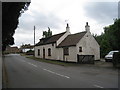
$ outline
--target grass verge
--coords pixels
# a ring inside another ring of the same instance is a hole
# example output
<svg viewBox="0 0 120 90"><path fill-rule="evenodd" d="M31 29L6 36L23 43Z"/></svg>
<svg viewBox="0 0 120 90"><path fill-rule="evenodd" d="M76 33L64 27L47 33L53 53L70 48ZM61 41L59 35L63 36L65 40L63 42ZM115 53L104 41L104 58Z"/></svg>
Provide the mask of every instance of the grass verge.
<svg viewBox="0 0 120 90"><path fill-rule="evenodd" d="M22 55L26 57L26 58L30 58L30 59L38 61L47 63L60 65L63 66L75 66L78 65L76 66L80 65L80 64L73 62L67 62L56 60L49 60L33 57L35 56Z"/></svg>
<svg viewBox="0 0 120 90"><path fill-rule="evenodd" d="M33 57L35 56L24 55L26 54L21 54L21 56L25 56L27 58L38 61L47 63L59 65L64 66L90 66L101 67L105 66L107 67L109 66L105 63L107 62L99 61L95 61L95 64L83 64L72 62L68 62L57 60L49 60Z"/></svg>

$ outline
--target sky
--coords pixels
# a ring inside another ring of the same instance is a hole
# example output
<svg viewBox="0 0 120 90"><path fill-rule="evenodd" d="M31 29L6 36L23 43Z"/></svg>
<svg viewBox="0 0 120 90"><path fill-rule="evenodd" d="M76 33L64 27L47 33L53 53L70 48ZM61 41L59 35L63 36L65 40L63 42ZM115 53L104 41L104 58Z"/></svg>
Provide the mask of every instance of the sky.
<svg viewBox="0 0 120 90"><path fill-rule="evenodd" d="M35 38L35 42L38 43L40 38L42 38L42 32L48 30L48 27L50 27L51 32L52 30L53 35L56 34L66 31L66 24L68 23L70 27L70 30L71 34L77 33L80 32L85 31L85 26L87 21L90 26L90 32L93 34L101 35L100 34L105 31L104 30L103 28L106 26L108 26L114 23L114 19L117 18L118 18L118 1L120 0L31 0L31 3L27 11L24 12L19 19L19 23L18 27L15 32L14 36L15 42L14 46L20 46L23 44L29 44L33 45L34 41L34 24L36 28L35 33L36 33Z"/></svg>

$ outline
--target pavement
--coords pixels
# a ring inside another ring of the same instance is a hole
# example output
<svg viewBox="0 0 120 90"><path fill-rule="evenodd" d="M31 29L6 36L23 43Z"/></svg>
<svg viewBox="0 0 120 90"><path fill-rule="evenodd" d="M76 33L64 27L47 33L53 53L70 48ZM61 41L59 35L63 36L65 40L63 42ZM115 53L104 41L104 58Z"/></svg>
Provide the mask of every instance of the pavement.
<svg viewBox="0 0 120 90"><path fill-rule="evenodd" d="M85 65L82 64L78 66L63 66L46 63L33 60L24 57L17 54L10 54L12 55L7 55L2 59L4 59L7 73L8 83L7 87L10 88L118 88L118 70L113 68L108 68L113 66L111 65L113 64L107 63L105 67L105 62L101 61L96 61L94 65L85 64Z"/></svg>

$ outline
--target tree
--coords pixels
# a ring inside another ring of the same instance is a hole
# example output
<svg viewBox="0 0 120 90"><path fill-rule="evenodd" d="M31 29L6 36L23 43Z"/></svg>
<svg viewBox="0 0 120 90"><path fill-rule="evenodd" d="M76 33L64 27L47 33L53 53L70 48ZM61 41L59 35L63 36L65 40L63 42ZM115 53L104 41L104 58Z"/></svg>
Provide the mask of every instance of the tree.
<svg viewBox="0 0 120 90"><path fill-rule="evenodd" d="M120 19L117 19L115 20L113 25L109 25L106 29L105 27L105 35L106 35L108 39L108 43L109 42L112 49L113 50L120 50L119 45L120 47L120 40L119 36L120 32L119 27L120 29Z"/></svg>
<svg viewBox="0 0 120 90"><path fill-rule="evenodd" d="M43 31L43 38L46 38L52 36L52 30L51 32L49 27L48 26L48 31Z"/></svg>
<svg viewBox="0 0 120 90"><path fill-rule="evenodd" d="M114 49L119 50L120 50L120 19L116 19L113 26L114 32L113 31L114 38L114 42L115 44Z"/></svg>
<svg viewBox="0 0 120 90"><path fill-rule="evenodd" d="M3 2L2 5L2 50L4 51L6 48L6 46L11 45L12 45L14 44L14 40L13 36L15 32L15 28L16 29L19 22L18 19L21 15L23 12L27 10L30 3L31 2Z"/></svg>
<svg viewBox="0 0 120 90"><path fill-rule="evenodd" d="M109 42L108 43L108 39L105 35L104 33L104 37L103 35L101 42L100 43L100 51L101 57L104 57L108 52L112 50Z"/></svg>
<svg viewBox="0 0 120 90"><path fill-rule="evenodd" d="M120 28L119 30L120 26L120 19L117 19L113 22L115 23L106 27L104 27L104 33L103 33L100 35L99 36L95 35L94 36L95 38L98 42L100 46L100 49L101 57L104 57L109 51L114 50L120 50L120 46L119 48L120 44L120 37L119 39L120 33Z"/></svg>

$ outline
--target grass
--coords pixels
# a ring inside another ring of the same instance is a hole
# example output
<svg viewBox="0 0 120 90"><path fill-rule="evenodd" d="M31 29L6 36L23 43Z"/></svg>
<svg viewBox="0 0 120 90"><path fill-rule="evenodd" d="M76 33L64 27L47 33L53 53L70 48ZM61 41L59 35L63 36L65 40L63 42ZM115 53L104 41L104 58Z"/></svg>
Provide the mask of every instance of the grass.
<svg viewBox="0 0 120 90"><path fill-rule="evenodd" d="M29 56L23 53L20 53L21 56Z"/></svg>
<svg viewBox="0 0 120 90"><path fill-rule="evenodd" d="M27 58L31 58L30 59L38 61L47 63L60 65L63 66L73 66L80 65L80 64L72 62L66 62L55 60L49 60L33 57L35 56L21 55L24 56Z"/></svg>
<svg viewBox="0 0 120 90"><path fill-rule="evenodd" d="M95 64L81 64L73 62L66 62L58 60L49 60L38 58L36 57L23 54L21 54L21 56L25 56L27 58L41 62L43 62L53 64L64 66L85 66L83 65L92 66L99 66L104 65L105 62L97 61L96 60Z"/></svg>

